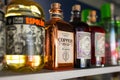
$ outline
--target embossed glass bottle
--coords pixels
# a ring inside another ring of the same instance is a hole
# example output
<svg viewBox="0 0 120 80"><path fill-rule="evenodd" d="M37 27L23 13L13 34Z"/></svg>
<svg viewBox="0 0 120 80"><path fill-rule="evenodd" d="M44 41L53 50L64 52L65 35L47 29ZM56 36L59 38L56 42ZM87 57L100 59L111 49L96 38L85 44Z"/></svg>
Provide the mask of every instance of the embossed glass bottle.
<svg viewBox="0 0 120 80"><path fill-rule="evenodd" d="M0 70L3 69L4 64L3 66L4 62L4 57L6 53L6 38L5 29L5 25L4 14L5 16L4 11L4 6L5 6L1 0L0 2Z"/></svg>
<svg viewBox="0 0 120 80"><path fill-rule="evenodd" d="M72 14L70 22L74 27L75 37L75 67L78 68L89 68L91 64L91 37L90 39L91 35L89 28L89 27L86 23L82 22L81 21L81 9L80 5L74 5L72 8L72 13L71 11Z"/></svg>
<svg viewBox="0 0 120 80"><path fill-rule="evenodd" d="M91 65L94 67L103 67L105 63L105 30L96 23L97 18L97 14L95 10L91 10L87 9L88 10L83 10L82 13L82 21L87 23L90 27L91 31Z"/></svg>
<svg viewBox="0 0 120 80"><path fill-rule="evenodd" d="M32 0L12 0L8 6L7 7L6 14L5 16L7 21L6 23L7 27L6 30L7 36L6 34L7 42L7 48L6 59L6 63L8 67L9 68L18 71L37 71L37 70L42 68L44 64L44 44L45 40L44 39L45 35L44 22L44 13L41 6Z"/></svg>
<svg viewBox="0 0 120 80"><path fill-rule="evenodd" d="M60 7L61 7L61 4L59 3L55 3L51 4L51 9L49 11L50 15L50 19L47 23L46 21L46 62L47 60L45 68L50 69L58 70L69 69L73 68L74 62L73 64L74 54L74 38L73 27L68 23L63 20L63 13Z"/></svg>

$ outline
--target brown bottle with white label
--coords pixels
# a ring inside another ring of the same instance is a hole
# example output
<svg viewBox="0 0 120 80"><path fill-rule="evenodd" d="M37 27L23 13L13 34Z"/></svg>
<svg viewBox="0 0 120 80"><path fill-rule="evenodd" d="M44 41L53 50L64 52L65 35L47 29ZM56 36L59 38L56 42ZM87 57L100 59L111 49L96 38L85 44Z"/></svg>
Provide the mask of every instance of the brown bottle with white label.
<svg viewBox="0 0 120 80"><path fill-rule="evenodd" d="M50 69L58 70L69 69L73 68L74 62L73 64L74 60L74 38L73 27L68 23L63 20L63 13L61 9L60 10L61 4L59 3L55 3L51 4L51 9L49 11L50 15L50 19L47 23L46 21L46 64L45 68Z"/></svg>

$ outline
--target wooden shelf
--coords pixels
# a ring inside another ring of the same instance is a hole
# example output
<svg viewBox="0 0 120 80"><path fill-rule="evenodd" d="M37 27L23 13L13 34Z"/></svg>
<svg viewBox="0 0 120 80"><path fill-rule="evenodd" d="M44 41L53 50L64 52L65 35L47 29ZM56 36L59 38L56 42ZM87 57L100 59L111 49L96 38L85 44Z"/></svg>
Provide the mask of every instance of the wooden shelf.
<svg viewBox="0 0 120 80"><path fill-rule="evenodd" d="M30 74L22 73L7 72L4 72L6 71L0 72L0 80L57 80L66 79L80 77L89 76L103 74L118 72L120 72L120 66L113 66L115 67L110 67L98 68L84 69L76 69L72 70L60 71L44 70L39 71L41 72L33 73L28 73Z"/></svg>

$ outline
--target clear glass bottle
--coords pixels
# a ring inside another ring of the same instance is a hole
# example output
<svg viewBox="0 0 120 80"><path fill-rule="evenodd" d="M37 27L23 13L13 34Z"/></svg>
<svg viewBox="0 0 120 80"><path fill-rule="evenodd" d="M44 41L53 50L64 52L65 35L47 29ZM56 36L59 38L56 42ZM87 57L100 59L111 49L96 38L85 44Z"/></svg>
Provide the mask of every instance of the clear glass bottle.
<svg viewBox="0 0 120 80"><path fill-rule="evenodd" d="M5 29L5 25L4 14L5 16L4 11L4 6L5 6L1 0L0 3L0 70L3 69L4 65L3 66L4 62L4 57L6 53L6 38Z"/></svg>
<svg viewBox="0 0 120 80"><path fill-rule="evenodd" d="M114 9L114 5L109 3L106 3L102 5L101 8L101 17L102 25L104 28L106 32L106 37L105 35L106 39L105 41L106 41L105 45L106 49L105 47L106 51L106 54L105 52L106 55L105 54L106 57L106 65L108 66L117 65L118 55L118 53L116 45L117 45L116 41L117 37L116 39L117 32L116 31L117 28L115 24Z"/></svg>
<svg viewBox="0 0 120 80"><path fill-rule="evenodd" d="M51 5L51 9L49 10L50 16L50 20L46 22L46 64L45 68L49 69L58 70L69 69L73 68L74 62L74 36L73 27L68 23L63 20L63 13L60 7L61 7L61 4L59 3L52 3Z"/></svg>
<svg viewBox="0 0 120 80"><path fill-rule="evenodd" d="M7 36L6 34L7 42L7 47L6 58L5 56L6 63L8 67L9 68L13 70L20 71L25 71L23 72L32 71L36 71L44 66L44 47L45 37L44 20L44 13L41 6L32 0L12 0L8 5L6 11L6 16L5 14L6 20L6 30Z"/></svg>
<svg viewBox="0 0 120 80"><path fill-rule="evenodd" d="M75 63L74 61L75 65L75 68L89 68L91 65L91 35L88 24L87 24L83 22L81 22L81 6L79 5L75 5L72 7L72 11L71 14L72 14L70 22L74 27L75 37Z"/></svg>
<svg viewBox="0 0 120 80"><path fill-rule="evenodd" d="M98 25L96 21L97 21L97 14L95 10L91 10L87 9L88 10L83 10L82 13L82 21L87 23L90 27L91 31L91 65L94 67L103 67L105 64L105 30L101 27Z"/></svg>

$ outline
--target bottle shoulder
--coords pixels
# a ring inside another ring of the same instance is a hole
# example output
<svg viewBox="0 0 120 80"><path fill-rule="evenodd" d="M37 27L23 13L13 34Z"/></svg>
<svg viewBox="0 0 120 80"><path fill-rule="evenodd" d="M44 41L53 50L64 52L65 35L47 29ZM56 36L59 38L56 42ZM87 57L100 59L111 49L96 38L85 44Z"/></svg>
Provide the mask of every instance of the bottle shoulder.
<svg viewBox="0 0 120 80"><path fill-rule="evenodd" d="M105 33L104 27L103 29L101 26L93 25L95 26L90 26L90 31L94 32L98 32Z"/></svg>
<svg viewBox="0 0 120 80"><path fill-rule="evenodd" d="M74 28L75 32L78 31L90 32L89 25L83 22L79 22L81 21L77 22L70 22L70 24L72 24Z"/></svg>
<svg viewBox="0 0 120 80"><path fill-rule="evenodd" d="M49 27L55 27L59 29L57 30L69 31L73 31L73 26L69 23L63 20L55 20L53 19L46 22L46 28Z"/></svg>
<svg viewBox="0 0 120 80"><path fill-rule="evenodd" d="M87 23L83 22L79 22L81 21L77 22L70 22L70 24L71 24L75 27L84 27L82 26L86 27L90 27L89 26Z"/></svg>

